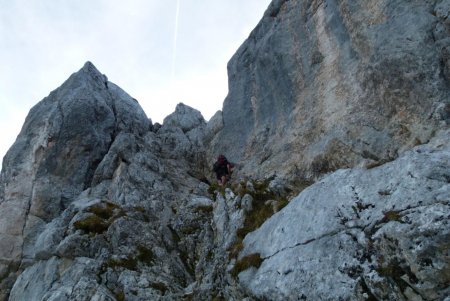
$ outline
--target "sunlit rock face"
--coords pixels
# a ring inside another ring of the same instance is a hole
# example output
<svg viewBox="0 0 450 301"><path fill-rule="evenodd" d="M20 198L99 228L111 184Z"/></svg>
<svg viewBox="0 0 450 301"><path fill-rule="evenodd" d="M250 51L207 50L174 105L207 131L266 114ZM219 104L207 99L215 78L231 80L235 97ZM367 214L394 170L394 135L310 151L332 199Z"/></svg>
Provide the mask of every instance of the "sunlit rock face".
<svg viewBox="0 0 450 301"><path fill-rule="evenodd" d="M397 0L366 1L344 0L278 0L271 3L263 18L228 64L229 82L229 93L223 105L223 128L210 150L215 154L221 151L228 153L232 160L243 163L242 174L268 173L287 174L291 177L311 179L318 175L344 167L367 166L393 160L400 153L414 145L427 142L433 135L435 127L447 125L450 116L449 93L449 46L448 1L409 1Z"/></svg>
<svg viewBox="0 0 450 301"><path fill-rule="evenodd" d="M295 300L302 295L307 300L368 300L406 300L443 300L450 292L448 284L450 267L448 250L450 234L449 214L450 210L450 130L442 132L428 144L416 147L400 156L397 160L372 169L350 169L340 170L324 178L308 188L290 202L288 206L268 220L261 228L247 236L244 241L245 247L241 257L257 253L263 260L259 269L252 268L240 274L239 279L253 294L263 299L274 300Z"/></svg>
<svg viewBox="0 0 450 301"><path fill-rule="evenodd" d="M89 62L31 110L18 138L5 157L0 178L0 300L396 300L444 300L449 294L450 183L449 82L449 1L330 1L273 1L259 24L229 62L229 93L222 109L207 123L199 111L180 103L161 125L151 123L136 100L110 81ZM220 152L237 165L227 187L218 187L211 167Z"/></svg>

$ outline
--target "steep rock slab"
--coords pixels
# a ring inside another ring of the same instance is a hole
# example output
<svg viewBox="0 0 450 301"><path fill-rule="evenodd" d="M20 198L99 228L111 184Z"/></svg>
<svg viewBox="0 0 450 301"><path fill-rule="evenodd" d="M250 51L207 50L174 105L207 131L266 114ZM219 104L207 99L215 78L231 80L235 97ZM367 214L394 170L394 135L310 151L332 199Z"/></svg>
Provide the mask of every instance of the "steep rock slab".
<svg viewBox="0 0 450 301"><path fill-rule="evenodd" d="M361 169L339 170L308 188L254 232L247 235L244 241L245 248L240 258L252 254L258 254L263 260L261 267L248 269L239 275L240 282L254 295L271 300L362 300L371 296L381 300L442 300L449 295L450 267L449 249L450 235L450 130L441 133L428 144L420 146L406 152L395 161L369 170Z"/></svg>
<svg viewBox="0 0 450 301"><path fill-rule="evenodd" d="M449 44L448 1L360 0L278 0L272 2L261 21L229 62L229 93L223 105L223 129L214 141L211 158L223 151L232 161L241 161L243 175L260 177L268 173L288 174L302 178L309 178L343 167L377 164L395 159L399 153L429 139L435 129L449 122L450 113L450 86L448 76L448 50Z"/></svg>
<svg viewBox="0 0 450 301"><path fill-rule="evenodd" d="M2 284L1 291L6 292L21 260L23 265L34 256L33 245L38 233L42 230L43 226L58 216L73 200L80 192L90 186L95 170L109 149L118 133L131 133L140 136L149 129L150 124L145 114L136 101L108 80L88 61L81 70L74 74L60 87L32 108L16 141L4 158L0 186L0 279L10 275Z"/></svg>

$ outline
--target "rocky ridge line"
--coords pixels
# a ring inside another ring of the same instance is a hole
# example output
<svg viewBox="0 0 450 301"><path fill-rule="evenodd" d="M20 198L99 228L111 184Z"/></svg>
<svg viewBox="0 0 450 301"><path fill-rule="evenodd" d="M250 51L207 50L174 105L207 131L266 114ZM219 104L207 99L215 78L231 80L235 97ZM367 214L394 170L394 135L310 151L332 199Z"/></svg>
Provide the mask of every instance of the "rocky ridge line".
<svg viewBox="0 0 450 301"><path fill-rule="evenodd" d="M180 103L162 125L152 125L137 102L88 63L32 109L16 142L5 157L0 179L0 300L337 300L444 300L449 294L449 204L450 200L448 46L450 2L443 0L422 1L273 0L261 22L229 63L230 92L222 109L207 124L199 112ZM215 190L209 164L220 151L239 163L231 188Z"/></svg>

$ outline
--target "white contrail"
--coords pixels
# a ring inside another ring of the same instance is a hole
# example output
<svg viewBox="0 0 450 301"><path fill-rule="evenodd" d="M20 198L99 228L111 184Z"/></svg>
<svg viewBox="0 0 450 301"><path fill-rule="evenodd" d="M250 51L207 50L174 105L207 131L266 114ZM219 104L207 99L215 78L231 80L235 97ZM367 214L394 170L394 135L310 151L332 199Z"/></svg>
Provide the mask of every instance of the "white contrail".
<svg viewBox="0 0 450 301"><path fill-rule="evenodd" d="M177 50L177 44L178 28L178 24L180 5L180 0L177 0L176 12L175 19L174 40L173 38L173 48L172 67L171 80L173 84L175 77L176 58Z"/></svg>

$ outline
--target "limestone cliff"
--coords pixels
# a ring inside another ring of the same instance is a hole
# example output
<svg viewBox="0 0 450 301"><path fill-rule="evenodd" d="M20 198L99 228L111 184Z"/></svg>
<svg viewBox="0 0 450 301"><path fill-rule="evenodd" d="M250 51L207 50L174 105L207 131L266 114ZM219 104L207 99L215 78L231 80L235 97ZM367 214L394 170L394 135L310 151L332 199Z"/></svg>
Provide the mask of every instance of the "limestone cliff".
<svg viewBox="0 0 450 301"><path fill-rule="evenodd" d="M229 93L221 110L207 123L198 111L180 103L161 125L153 125L135 99L112 83L89 62L31 110L20 133L4 159L0 179L0 300L381 300L447 300L449 295L450 271L449 245L450 237L450 177L449 86L450 1L274 0L257 26L229 63ZM232 181L225 190L216 186L210 168L217 153L223 153L238 164Z"/></svg>
<svg viewBox="0 0 450 301"><path fill-rule="evenodd" d="M450 116L449 72L450 66L448 62L449 41L448 1L421 1L388 0L374 1L344 0L278 0L272 2L261 21L228 64L229 92L223 106L223 129L214 140L211 157L221 151L226 152L235 162L242 162L242 175L249 175L270 173L303 179L311 179L318 175L344 167L368 166L389 161L397 157L399 153L415 145L427 142L438 126L448 124Z"/></svg>

